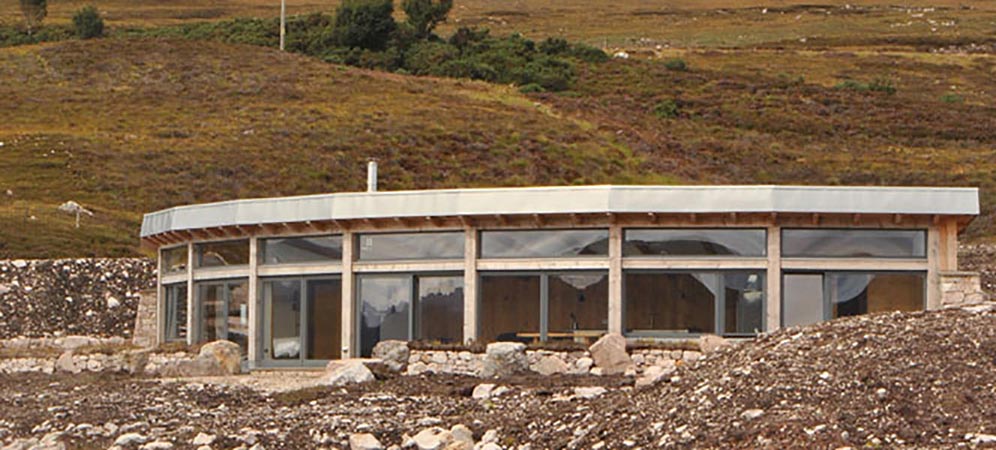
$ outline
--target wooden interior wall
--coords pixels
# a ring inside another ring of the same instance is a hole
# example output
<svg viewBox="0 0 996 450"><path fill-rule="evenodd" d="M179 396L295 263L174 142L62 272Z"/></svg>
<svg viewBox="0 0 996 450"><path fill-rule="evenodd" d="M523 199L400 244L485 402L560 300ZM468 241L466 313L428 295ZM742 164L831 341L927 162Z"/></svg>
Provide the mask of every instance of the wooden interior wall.
<svg viewBox="0 0 996 450"><path fill-rule="evenodd" d="M578 330L606 330L608 326L608 278L607 274L586 273L582 276L594 276L601 277L598 281L582 290L578 289L557 276L550 276L548 284L549 293L548 300L548 332L572 332L572 321L576 320Z"/></svg>
<svg viewBox="0 0 996 450"><path fill-rule="evenodd" d="M435 293L418 298L418 334L417 339L421 340L448 343L460 343L463 339L463 288L458 288L448 293Z"/></svg>
<svg viewBox="0 0 996 450"><path fill-rule="evenodd" d="M631 273L625 275L625 330L632 331L714 332L715 324L715 296L707 287L690 274L671 274Z"/></svg>
<svg viewBox="0 0 996 450"><path fill-rule="evenodd" d="M479 321L480 325L479 340L483 342L492 342L499 339L514 340L515 333L538 333L540 329L540 277L536 275L511 275L507 276L485 276L481 278L480 289Z"/></svg>
<svg viewBox="0 0 996 450"><path fill-rule="evenodd" d="M891 311L918 311L924 309L924 279L918 275L902 274L878 274L869 284L867 290L867 308L869 313Z"/></svg>
<svg viewBox="0 0 996 450"><path fill-rule="evenodd" d="M306 327L307 345L307 359L337 359L341 357L341 316L342 312L341 301L341 282L337 280L322 280L318 281L308 282L308 322Z"/></svg>

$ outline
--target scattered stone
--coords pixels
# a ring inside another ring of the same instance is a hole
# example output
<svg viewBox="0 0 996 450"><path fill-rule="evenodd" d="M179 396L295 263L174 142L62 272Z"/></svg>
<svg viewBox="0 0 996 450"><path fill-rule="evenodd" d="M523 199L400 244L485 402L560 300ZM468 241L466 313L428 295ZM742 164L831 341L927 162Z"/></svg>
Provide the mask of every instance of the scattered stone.
<svg viewBox="0 0 996 450"><path fill-rule="evenodd" d="M701 353L708 354L725 347L731 345L728 340L720 336L712 334L706 334L699 337L698 342Z"/></svg>
<svg viewBox="0 0 996 450"><path fill-rule="evenodd" d="M217 436L210 434L199 432L191 442L191 444L196 446L207 445L213 444Z"/></svg>
<svg viewBox="0 0 996 450"><path fill-rule="evenodd" d="M351 450L382 450L383 448L382 444L371 434L367 433L362 433L358 434L352 434L349 438L349 446Z"/></svg>
<svg viewBox="0 0 996 450"><path fill-rule="evenodd" d="M528 361L525 353L526 347L523 343L503 342L492 343L487 345L481 376L485 378L500 377L509 376L527 371L528 369Z"/></svg>
<svg viewBox="0 0 996 450"><path fill-rule="evenodd" d="M438 427L431 427L423 430L411 438L417 450L439 450L444 448L444 446L452 440L452 436L449 431Z"/></svg>
<svg viewBox="0 0 996 450"><path fill-rule="evenodd" d="M632 361L629 355L626 351L626 340L620 333L609 333L603 336L590 347L589 350L595 365L603 370L604 374L610 375L624 373L628 367L633 365Z"/></svg>
<svg viewBox="0 0 996 450"><path fill-rule="evenodd" d="M372 357L376 359L380 359L387 368L395 373L399 373L403 372L407 369L410 353L409 347L407 342L398 340L385 340L377 343L372 350Z"/></svg>
<svg viewBox="0 0 996 450"><path fill-rule="evenodd" d="M149 439L147 437L141 434L133 432L127 432L117 437L114 442L113 445L124 447L134 446L146 443Z"/></svg>
<svg viewBox="0 0 996 450"><path fill-rule="evenodd" d="M476 386L475 387L472 392L472 398L479 400L489 399L491 397L493 389L495 388L495 384L489 383L483 383Z"/></svg>
<svg viewBox="0 0 996 450"><path fill-rule="evenodd" d="M362 361L354 359L348 360L336 360L330 361L326 367L326 373L322 380L322 384L330 386L341 386L351 384L370 382L375 380L373 373L366 367Z"/></svg>
<svg viewBox="0 0 996 450"><path fill-rule="evenodd" d="M238 344L227 340L218 340L205 344L201 348L197 359L213 359L221 369L223 375L233 375L241 373L241 349Z"/></svg>
<svg viewBox="0 0 996 450"><path fill-rule="evenodd" d="M165 441L155 441L153 442L147 443L139 447L140 450L172 450L175 444Z"/></svg>
<svg viewBox="0 0 996 450"><path fill-rule="evenodd" d="M568 370L568 366L562 359L555 356L549 356L549 355L541 358L536 364L531 367L531 370L545 376L548 376L558 374L565 374Z"/></svg>
<svg viewBox="0 0 996 450"><path fill-rule="evenodd" d="M756 419L760 417L764 414L764 411L760 409L748 409L741 413L740 417L745 420L752 420Z"/></svg>
<svg viewBox="0 0 996 450"><path fill-rule="evenodd" d="M575 387L573 391L575 396L579 398L586 399L591 399L596 398L602 395L608 391L605 388L600 386L594 386L590 387Z"/></svg>

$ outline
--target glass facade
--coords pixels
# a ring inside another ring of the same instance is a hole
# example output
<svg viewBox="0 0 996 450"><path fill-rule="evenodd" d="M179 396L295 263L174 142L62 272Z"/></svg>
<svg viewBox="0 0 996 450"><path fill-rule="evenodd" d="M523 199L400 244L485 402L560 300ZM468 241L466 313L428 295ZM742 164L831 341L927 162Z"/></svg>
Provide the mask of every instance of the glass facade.
<svg viewBox="0 0 996 450"><path fill-rule="evenodd" d="M169 342L174 341L182 341L187 338L188 296L186 283L163 286L163 291L165 295L164 339Z"/></svg>
<svg viewBox="0 0 996 450"><path fill-rule="evenodd" d="M879 312L894 311L915 311L924 309L926 302L926 277L924 272L841 272L802 273L788 273L783 276L782 326L805 325L835 318Z"/></svg>
<svg viewBox="0 0 996 450"><path fill-rule="evenodd" d="M342 235L333 236L321 236L260 239L259 244L260 255L259 260L261 264L280 264L318 262L331 262L342 261Z"/></svg>
<svg viewBox="0 0 996 450"><path fill-rule="evenodd" d="M782 234L782 257L841 257L864 258L926 258L926 230L885 230L853 229L783 229Z"/></svg>
<svg viewBox="0 0 996 450"><path fill-rule="evenodd" d="M434 259L463 259L465 238L463 231L452 232L396 233L374 234L362 234L358 236L358 260L363 261L417 260Z"/></svg>
<svg viewBox="0 0 996 450"><path fill-rule="evenodd" d="M482 258L549 258L591 256L608 256L608 229L567 229L565 230L541 230L481 231L480 236Z"/></svg>
<svg viewBox="0 0 996 450"><path fill-rule="evenodd" d="M763 283L764 271L755 270L743 271L723 271L669 272L629 272L625 274L624 325L626 333L634 336L679 335L710 333L729 335L751 335L762 329L764 293Z"/></svg>
<svg viewBox="0 0 996 450"><path fill-rule="evenodd" d="M269 359L279 361L283 360L298 361L315 360L320 361L341 358L341 326L342 322L341 281L337 278L307 278L305 279L288 279L264 280L263 285L267 323L264 351Z"/></svg>
<svg viewBox="0 0 996 450"><path fill-rule="evenodd" d="M481 299L479 305L479 340L483 342L506 341L530 342L545 340L572 340L586 342L596 339L607 331L608 309L608 275L603 272L580 271L576 272L526 273L483 273L480 280Z"/></svg>
<svg viewBox="0 0 996 450"><path fill-rule="evenodd" d="M369 356L377 342L385 340L421 340L431 342L448 343L461 342L463 335L463 276L449 274L389 274L361 275L357 277L359 313L359 339L361 356Z"/></svg>
<svg viewBox="0 0 996 450"><path fill-rule="evenodd" d="M204 267L202 268L215 267L247 265L249 262L249 240L234 240L230 241L209 242L196 244L195 249L197 257L197 267Z"/></svg>
<svg viewBox="0 0 996 450"><path fill-rule="evenodd" d="M626 229L624 235L623 256L729 256L760 257L766 255L766 231L762 229Z"/></svg>
<svg viewBox="0 0 996 450"><path fill-rule="evenodd" d="M223 339L233 341L241 347L243 354L247 351L249 334L248 329L248 284L244 279L239 281L205 282L197 283L197 341L202 343Z"/></svg>
<svg viewBox="0 0 996 450"><path fill-rule="evenodd" d="M188 249L186 245L161 250L160 273L164 275L177 274L182 274L187 271L188 259Z"/></svg>

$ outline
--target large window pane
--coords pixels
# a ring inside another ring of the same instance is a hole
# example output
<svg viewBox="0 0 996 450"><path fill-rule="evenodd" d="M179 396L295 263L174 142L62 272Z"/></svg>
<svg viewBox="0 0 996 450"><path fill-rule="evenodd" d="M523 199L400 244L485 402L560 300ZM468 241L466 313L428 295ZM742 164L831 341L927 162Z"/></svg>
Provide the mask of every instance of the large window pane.
<svg viewBox="0 0 996 450"><path fill-rule="evenodd" d="M236 343L241 347L243 355L247 352L248 346L248 283L243 282L241 283L231 283L227 284L227 310L226 339Z"/></svg>
<svg viewBox="0 0 996 450"><path fill-rule="evenodd" d="M249 258L249 244L248 240L236 240L230 241L201 243L196 245L196 249L198 260L198 267L216 267L223 266L244 265L248 264Z"/></svg>
<svg viewBox="0 0 996 450"><path fill-rule="evenodd" d="M225 305L225 284L199 284L198 288L199 318L200 322L199 329L199 338L200 342L209 342L225 338L225 331L226 314Z"/></svg>
<svg viewBox="0 0 996 450"><path fill-rule="evenodd" d="M307 350L306 359L318 360L337 359L341 357L341 280L313 280L307 281Z"/></svg>
<svg viewBox="0 0 996 450"><path fill-rule="evenodd" d="M829 278L829 291L832 309L831 314L833 318L888 311L913 311L922 310L925 305L924 275L919 273L830 273Z"/></svg>
<svg viewBox="0 0 996 450"><path fill-rule="evenodd" d="M464 247L465 237L463 232L408 233L364 234L359 236L359 260L370 261L432 259L462 259L464 255Z"/></svg>
<svg viewBox="0 0 996 450"><path fill-rule="evenodd" d="M720 287L720 275L716 273L627 273L625 277L626 298L625 305L625 327L627 332L637 335L651 334L715 333L716 302Z"/></svg>
<svg viewBox="0 0 996 450"><path fill-rule="evenodd" d="M481 257L486 258L524 258L547 257L602 256L608 255L608 231L603 229L575 229L571 230L527 230L505 231L481 231Z"/></svg>
<svg viewBox="0 0 996 450"><path fill-rule="evenodd" d="M166 300L164 321L165 337L165 341L181 341L186 339L187 335L187 305L188 301L187 288L186 284L171 285L164 286L165 296Z"/></svg>
<svg viewBox="0 0 996 450"><path fill-rule="evenodd" d="M506 341L520 341L527 342L539 339L540 327L540 287L541 283L539 275L497 275L489 274L481 277L481 297L479 307L480 338L483 342Z"/></svg>
<svg viewBox="0 0 996 450"><path fill-rule="evenodd" d="M169 274L186 273L188 262L188 258L187 245L162 250L161 255L161 273L165 275Z"/></svg>
<svg viewBox="0 0 996 450"><path fill-rule="evenodd" d="M342 255L342 236L330 236L299 237L287 238L270 238L260 240L261 264L277 264L328 261L341 261Z"/></svg>
<svg viewBox="0 0 996 450"><path fill-rule="evenodd" d="M360 307L360 335L361 355L369 356L377 342L384 340L409 340L409 311L411 295L411 276L358 276Z"/></svg>
<svg viewBox="0 0 996 450"><path fill-rule="evenodd" d="M711 229L631 229L625 231L625 240L623 248L623 256L640 256L644 255L663 256L764 256L766 252L766 231L758 229L739 229L733 230Z"/></svg>
<svg viewBox="0 0 996 450"><path fill-rule="evenodd" d="M752 335L762 330L764 295L763 285L765 272L729 271L731 272L723 272L722 278L724 289L724 335Z"/></svg>
<svg viewBox="0 0 996 450"><path fill-rule="evenodd" d="M608 306L608 276L604 273L580 273L550 275L548 279L548 339L577 339L590 340L607 331Z"/></svg>
<svg viewBox="0 0 996 450"><path fill-rule="evenodd" d="M301 293L300 288L301 284L299 280L279 280L264 282L264 290L269 307L269 328L270 340L269 347L270 359L299 359L301 350Z"/></svg>
<svg viewBox="0 0 996 450"><path fill-rule="evenodd" d="M819 229L784 229L782 233L782 254L786 257L872 257L895 258L926 258L926 233L922 230L867 230L853 229L849 230Z"/></svg>
<svg viewBox="0 0 996 450"><path fill-rule="evenodd" d="M819 322L824 319L824 299L823 274L784 274L783 279L783 297L781 317L782 325L786 327L806 325Z"/></svg>
<svg viewBox="0 0 996 450"><path fill-rule="evenodd" d="M431 342L454 343L459 343L463 341L464 303L463 276L421 276L417 278L418 292L415 323L417 328L415 335L417 339Z"/></svg>

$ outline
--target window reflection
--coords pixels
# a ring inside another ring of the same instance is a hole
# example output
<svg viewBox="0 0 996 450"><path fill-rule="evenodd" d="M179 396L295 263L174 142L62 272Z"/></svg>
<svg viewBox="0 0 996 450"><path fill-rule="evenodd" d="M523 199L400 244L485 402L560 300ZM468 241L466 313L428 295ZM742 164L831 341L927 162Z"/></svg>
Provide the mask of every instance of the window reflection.
<svg viewBox="0 0 996 450"><path fill-rule="evenodd" d="M608 255L608 230L602 229L586 230L581 228L572 230L527 230L505 231L481 231L481 253L483 258L515 258L548 257L603 256Z"/></svg>
<svg viewBox="0 0 996 450"><path fill-rule="evenodd" d="M872 257L895 258L926 258L926 234L924 230L862 230L858 229L842 230L820 229L783 229L782 234L782 252L784 257Z"/></svg>
<svg viewBox="0 0 996 450"><path fill-rule="evenodd" d="M712 256L723 255L746 256L764 256L766 252L766 231L758 229L721 230L717 229L630 229L625 231L623 256L641 256L645 255L662 256Z"/></svg>

